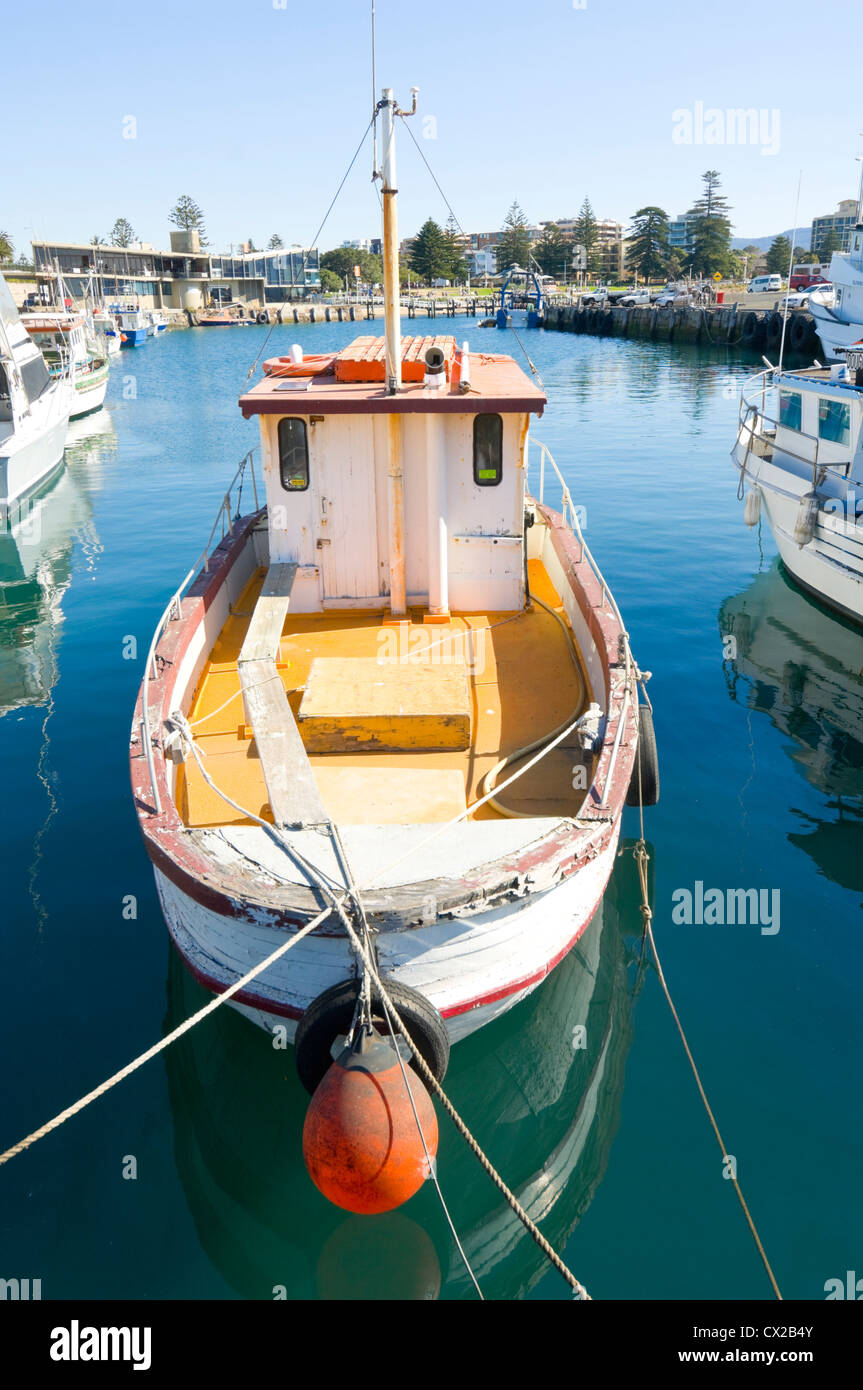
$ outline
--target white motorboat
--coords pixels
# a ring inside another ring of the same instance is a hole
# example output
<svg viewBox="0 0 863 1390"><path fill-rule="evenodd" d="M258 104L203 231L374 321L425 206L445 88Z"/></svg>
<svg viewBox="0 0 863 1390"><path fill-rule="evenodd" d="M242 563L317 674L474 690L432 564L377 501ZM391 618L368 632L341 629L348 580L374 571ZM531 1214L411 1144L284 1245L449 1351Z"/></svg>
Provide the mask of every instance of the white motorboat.
<svg viewBox="0 0 863 1390"><path fill-rule="evenodd" d="M0 274L0 520L7 519L12 508L41 486L62 463L68 424L74 401L74 388L69 364L65 365L56 376L52 376L39 348L25 328L4 278Z"/></svg>
<svg viewBox="0 0 863 1390"><path fill-rule="evenodd" d="M791 370L770 368L747 382L742 391L738 435L732 454L740 473L739 494L742 500L747 489L745 520L755 526L764 508L785 568L802 587L858 623L863 623L863 402L863 353L848 354L847 364Z"/></svg>

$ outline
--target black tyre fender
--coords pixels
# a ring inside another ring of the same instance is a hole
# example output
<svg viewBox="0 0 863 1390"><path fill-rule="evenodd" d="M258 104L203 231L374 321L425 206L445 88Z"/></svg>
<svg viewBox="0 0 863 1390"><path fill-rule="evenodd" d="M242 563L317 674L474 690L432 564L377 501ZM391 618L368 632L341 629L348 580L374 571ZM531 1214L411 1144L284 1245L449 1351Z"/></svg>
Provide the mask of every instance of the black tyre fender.
<svg viewBox="0 0 863 1390"><path fill-rule="evenodd" d="M267 312L262 310L257 315L257 322L261 324L267 324L269 321L269 317Z"/></svg>
<svg viewBox="0 0 863 1390"><path fill-rule="evenodd" d="M783 319L781 314L777 312L773 312L768 317L765 324L765 340L766 344L769 348L773 348L779 345L782 337Z"/></svg>
<svg viewBox="0 0 863 1390"><path fill-rule="evenodd" d="M811 328L810 321L801 313L794 317L789 332L789 342L792 349L799 350L804 348L809 339Z"/></svg>
<svg viewBox="0 0 863 1390"><path fill-rule="evenodd" d="M295 1039L295 1060L300 1081L310 1094L314 1093L333 1061L331 1050L334 1040L350 1030L360 990L360 980L353 978L341 982L325 991L314 1000L299 1022ZM450 1043L445 1023L436 1009L421 993L391 978L384 978L384 986L413 1041L437 1080L442 1082L448 1067ZM386 1032L385 1016L381 1007L379 989L372 985L373 1016L383 1024L381 1031Z"/></svg>
<svg viewBox="0 0 863 1390"><path fill-rule="evenodd" d="M750 311L745 315L741 330L741 337L744 344L755 346L759 342L762 332L762 321L756 312Z"/></svg>
<svg viewBox="0 0 863 1390"><path fill-rule="evenodd" d="M643 705L639 709L639 730L637 755L626 797L626 806L639 806L639 763L641 768L641 800L644 806L654 806L659 802L660 781L658 753L651 708Z"/></svg>

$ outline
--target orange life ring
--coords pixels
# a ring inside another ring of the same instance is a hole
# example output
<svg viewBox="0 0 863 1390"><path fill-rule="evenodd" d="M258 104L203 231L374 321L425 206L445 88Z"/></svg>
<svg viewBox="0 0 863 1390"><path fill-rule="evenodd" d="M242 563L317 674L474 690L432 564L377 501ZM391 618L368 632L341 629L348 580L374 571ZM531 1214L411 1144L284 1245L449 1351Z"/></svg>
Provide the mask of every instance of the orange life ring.
<svg viewBox="0 0 863 1390"><path fill-rule="evenodd" d="M305 356L301 362L295 362L288 356L282 356L269 359L262 364L265 375L280 377L313 377L327 372L331 367L335 359L336 353Z"/></svg>

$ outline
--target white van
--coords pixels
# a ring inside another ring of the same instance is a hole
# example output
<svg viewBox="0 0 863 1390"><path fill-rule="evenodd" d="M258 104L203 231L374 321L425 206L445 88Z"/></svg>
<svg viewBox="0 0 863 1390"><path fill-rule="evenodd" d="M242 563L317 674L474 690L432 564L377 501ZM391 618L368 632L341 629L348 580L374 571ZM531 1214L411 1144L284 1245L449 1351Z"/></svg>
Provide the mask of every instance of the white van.
<svg viewBox="0 0 863 1390"><path fill-rule="evenodd" d="M783 288L783 284L782 277L778 274L757 276L750 280L747 293L764 293L778 291Z"/></svg>

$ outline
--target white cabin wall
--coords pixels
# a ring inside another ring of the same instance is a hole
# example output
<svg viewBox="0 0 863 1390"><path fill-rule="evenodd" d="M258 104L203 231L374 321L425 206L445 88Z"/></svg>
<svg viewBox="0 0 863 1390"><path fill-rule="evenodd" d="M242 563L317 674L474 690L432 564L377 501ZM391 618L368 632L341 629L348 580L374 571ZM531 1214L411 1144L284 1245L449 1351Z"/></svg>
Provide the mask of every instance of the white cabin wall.
<svg viewBox="0 0 863 1390"><path fill-rule="evenodd" d="M268 511L269 551L270 563L296 563L300 568L292 591L291 606L295 612L312 612L321 610L321 599L315 527L317 500L310 484L308 491L289 493L281 486L277 430L279 417L261 414L260 419L262 461ZM313 431L308 416L296 416L305 420L309 431L311 454Z"/></svg>
<svg viewBox="0 0 863 1390"><path fill-rule="evenodd" d="M473 438L475 414L471 414L447 416L447 488L449 587L450 608L465 611L508 611L522 608L524 600L523 569L523 527L525 484L524 445L527 417L523 414L503 414L503 477L496 487L477 487L473 474Z"/></svg>

